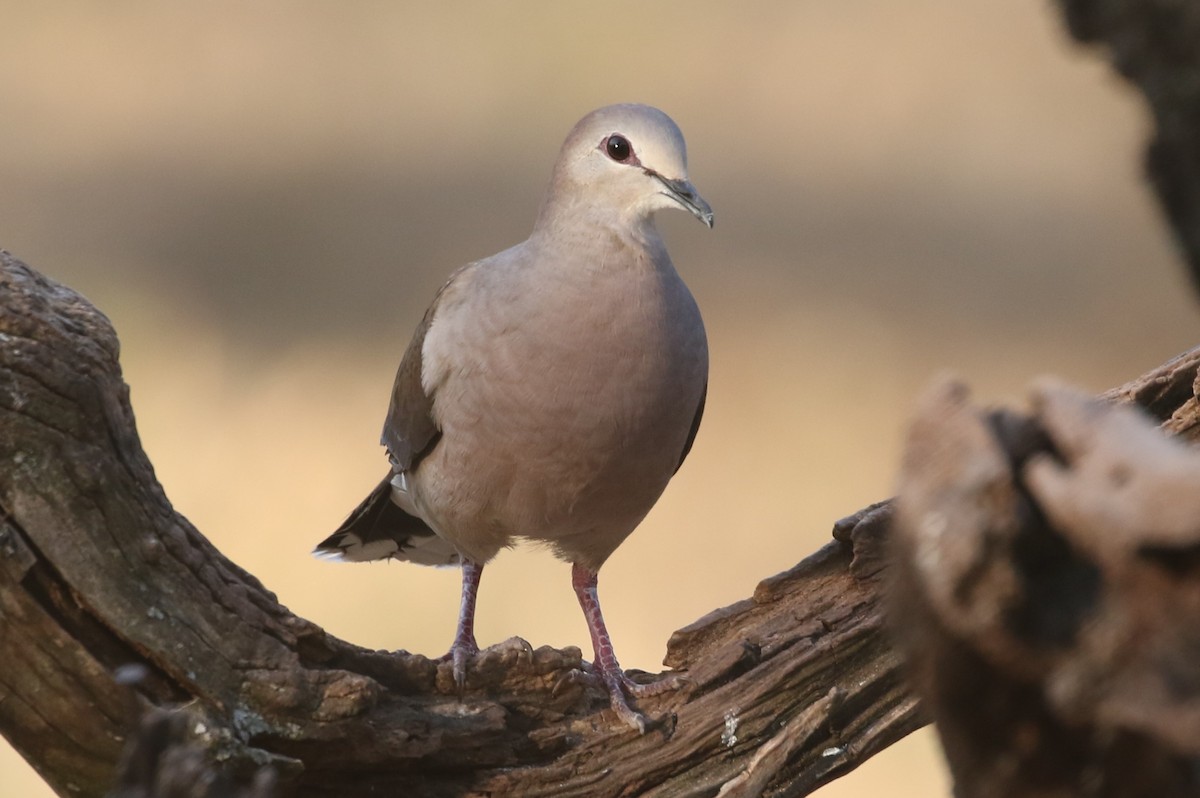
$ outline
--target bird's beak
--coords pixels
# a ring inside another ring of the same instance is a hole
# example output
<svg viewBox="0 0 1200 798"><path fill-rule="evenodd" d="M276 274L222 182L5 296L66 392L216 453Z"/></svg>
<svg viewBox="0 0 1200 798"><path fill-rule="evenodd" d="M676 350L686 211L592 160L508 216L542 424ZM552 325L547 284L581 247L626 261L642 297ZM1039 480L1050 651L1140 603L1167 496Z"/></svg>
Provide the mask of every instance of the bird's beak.
<svg viewBox="0 0 1200 798"><path fill-rule="evenodd" d="M646 170L649 174L659 180L666 189L663 193L675 200L685 209L691 213L709 228L713 228L714 220L714 215L710 206L698 193L694 187L689 181L682 179L669 179L654 171Z"/></svg>

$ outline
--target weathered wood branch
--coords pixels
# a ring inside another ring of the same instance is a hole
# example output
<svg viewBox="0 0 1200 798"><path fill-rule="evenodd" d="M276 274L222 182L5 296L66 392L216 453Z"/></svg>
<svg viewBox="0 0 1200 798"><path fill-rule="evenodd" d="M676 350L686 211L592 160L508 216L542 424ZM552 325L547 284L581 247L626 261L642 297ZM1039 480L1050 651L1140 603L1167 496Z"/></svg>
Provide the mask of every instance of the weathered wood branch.
<svg viewBox="0 0 1200 798"><path fill-rule="evenodd" d="M1098 401L1051 383L1036 388L1032 412L988 411L972 406L965 387L947 382L929 391L910 430L893 533L893 598L901 646L909 656L916 689L935 721L960 798L1106 796L1167 798L1200 795L1200 491L1200 451L1183 445L1200 440L1200 408L1196 403L1198 352L1193 351ZM1145 155L1146 172L1187 259L1196 286L1200 281L1200 5L1166 0L1059 0L1069 29L1077 41L1102 45L1117 72L1142 90L1155 123ZM1148 416L1119 405L1132 401L1142 406ZM1164 439L1151 421L1180 440Z"/></svg>
<svg viewBox="0 0 1200 798"><path fill-rule="evenodd" d="M106 318L78 295L0 252L0 662L0 730L60 795L98 795L112 789L122 749L148 710L181 707L187 724L148 723L152 730L188 731L183 752L145 739L129 757L130 768L144 770L162 758L193 763L198 749L223 777L246 780L263 765L272 766L282 795L412 795L804 795L922 724L882 627L880 604L880 523L844 523L836 540L792 569L761 583L752 597L713 613L671 636L666 664L687 674L686 689L641 703L658 722L640 738L609 713L603 692L571 677L581 665L579 649L536 649L515 638L485 651L474 663L461 701L447 668L422 656L365 651L288 612L255 578L224 558L188 521L173 511L141 447L119 366L117 338Z"/></svg>
<svg viewBox="0 0 1200 798"><path fill-rule="evenodd" d="M965 387L948 381L929 390L910 429L893 532L894 605L906 621L897 627L915 673L917 690L933 715L961 798L1107 796L1168 798L1200 795L1200 449L1188 445L1200 437L1200 413L1195 394L1200 350L1193 350L1142 381L1097 400L1049 380L1036 387L1032 414L972 407ZM1119 400L1141 398L1157 417L1132 409Z"/></svg>

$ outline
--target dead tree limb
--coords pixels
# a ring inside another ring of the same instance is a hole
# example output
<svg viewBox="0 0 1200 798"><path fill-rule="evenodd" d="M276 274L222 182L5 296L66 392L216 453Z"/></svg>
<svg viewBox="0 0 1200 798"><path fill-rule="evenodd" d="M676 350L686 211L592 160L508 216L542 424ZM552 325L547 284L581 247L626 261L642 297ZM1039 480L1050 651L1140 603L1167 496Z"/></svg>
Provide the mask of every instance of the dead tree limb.
<svg viewBox="0 0 1200 798"><path fill-rule="evenodd" d="M948 381L929 390L909 431L894 529L894 606L906 621L896 626L915 673L917 690L934 717L961 798L1072 797L1170 798L1200 795L1200 449L1185 444L1200 435L1200 418L1194 390L1200 353L1195 350L1140 381L1099 400L1046 380L1034 390L1034 412L987 411L971 406L965 387ZM1147 399L1158 419L1112 400Z"/></svg>
<svg viewBox="0 0 1200 798"><path fill-rule="evenodd" d="M368 651L338 639L287 611L259 581L223 557L168 501L138 440L113 330L105 317L77 294L0 252L0 663L0 730L60 795L99 796L112 789L123 747L149 709L183 707L191 747L201 749L222 778L243 779L269 764L282 794L302 796L409 795L804 795L922 724L881 625L879 524L845 524L836 540L792 569L763 582L752 597L709 615L672 636L666 663L688 674L688 688L643 704L660 722L639 738L608 713L603 693L569 677L580 665L579 649L536 649L517 639L486 650L473 665L465 695L459 699L447 668L421 656ZM137 690L124 685L137 672Z"/></svg>
<svg viewBox="0 0 1200 798"><path fill-rule="evenodd" d="M906 622L896 626L914 672L914 685L936 723L960 798L1168 797L1200 795L1200 451L1180 445L1200 440L1200 410L1196 401L1198 352L1192 351L1099 401L1045 383L1036 390L1032 412L990 411L972 406L964 386L945 383L930 390L910 428L893 537L893 603ZM1101 48L1116 72L1142 91L1155 124L1144 158L1145 170L1190 268L1194 287L1200 286L1200 44L1200 5L1169 0L1058 0L1069 31L1077 41ZM1152 421L1181 441L1167 441L1151 426ZM1136 401L1147 416L1118 406Z"/></svg>

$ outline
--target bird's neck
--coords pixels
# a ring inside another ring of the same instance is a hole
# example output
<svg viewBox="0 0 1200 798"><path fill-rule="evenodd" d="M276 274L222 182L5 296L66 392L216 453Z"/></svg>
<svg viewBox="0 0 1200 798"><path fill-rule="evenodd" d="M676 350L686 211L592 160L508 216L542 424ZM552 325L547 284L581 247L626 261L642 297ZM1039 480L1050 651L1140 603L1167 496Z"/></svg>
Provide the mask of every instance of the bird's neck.
<svg viewBox="0 0 1200 798"><path fill-rule="evenodd" d="M664 247L652 216L629 209L595 204L584 200L565 200L549 196L544 202L536 220L531 238L539 239L545 245L552 247L573 247L586 243L590 245L599 240L609 239L634 248L656 251Z"/></svg>

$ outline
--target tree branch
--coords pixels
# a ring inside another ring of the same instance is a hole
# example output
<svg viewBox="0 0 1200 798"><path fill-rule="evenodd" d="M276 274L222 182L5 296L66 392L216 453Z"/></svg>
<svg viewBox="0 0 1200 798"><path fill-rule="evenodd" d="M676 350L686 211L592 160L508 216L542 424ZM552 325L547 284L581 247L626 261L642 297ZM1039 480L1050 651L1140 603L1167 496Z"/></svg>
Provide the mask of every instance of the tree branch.
<svg viewBox="0 0 1200 798"><path fill-rule="evenodd" d="M187 724L148 723L150 729L180 728L223 777L247 782L265 764L274 769L281 793L300 796L516 794L523 795L804 795L922 724L882 627L880 603L882 508L845 522L831 543L792 569L760 583L753 597L712 613L671 637L666 663L687 673L687 688L642 703L657 721L644 737L632 733L606 710L605 694L577 679L580 650L533 649L517 638L486 650L474 663L461 701L448 668L419 655L379 653L356 647L289 613L259 581L223 557L188 521L173 511L139 443L118 362L118 342L107 319L78 295L0 252L0 659L0 730L60 795L101 795L114 787L122 750L149 709L183 707ZM144 739L127 761L134 770L170 757Z"/></svg>
<svg viewBox="0 0 1200 798"><path fill-rule="evenodd" d="M948 381L933 387L919 406L906 446L894 533L894 603L906 621L896 629L915 672L917 690L933 714L961 798L1107 796L1184 798L1200 791L1200 566L1200 452L1184 443L1200 436L1200 414L1194 393L1200 350L1194 350L1104 399L1095 399L1048 380L1036 387L1032 414L975 409L964 387ZM1113 400L1148 399L1158 420ZM1180 437L1168 438L1152 421Z"/></svg>
<svg viewBox="0 0 1200 798"><path fill-rule="evenodd" d="M971 405L966 387L948 382L933 387L924 399L909 431L894 531L892 602L904 619L897 635L914 671L914 685L935 720L960 798L1104 796L1171 798L1200 794L1200 556L1200 452L1184 444L1200 440L1200 407L1196 399L1198 351L1194 350L1098 401L1051 382L1035 388L1032 412L987 411ZM1200 6L1166 0L1059 0L1071 33L1081 42L1102 44L1117 72L1143 91L1156 127L1146 153L1146 172L1186 256L1195 286L1200 283ZM1145 415L1120 405L1129 401L1142 405Z"/></svg>

